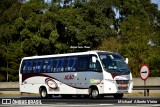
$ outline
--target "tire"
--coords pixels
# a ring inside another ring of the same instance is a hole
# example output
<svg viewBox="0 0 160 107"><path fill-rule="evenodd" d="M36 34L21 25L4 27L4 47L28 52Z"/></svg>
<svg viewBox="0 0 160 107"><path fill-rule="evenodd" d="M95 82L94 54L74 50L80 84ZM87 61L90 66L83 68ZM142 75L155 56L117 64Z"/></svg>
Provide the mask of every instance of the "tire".
<svg viewBox="0 0 160 107"><path fill-rule="evenodd" d="M94 88L91 90L91 91L90 95L92 99L96 99L99 98L99 93L98 89Z"/></svg>
<svg viewBox="0 0 160 107"><path fill-rule="evenodd" d="M113 95L115 99L122 99L124 94L115 94Z"/></svg>
<svg viewBox="0 0 160 107"><path fill-rule="evenodd" d="M48 95L47 92L46 88L40 88L40 94L41 98L48 98L52 96L50 95Z"/></svg>

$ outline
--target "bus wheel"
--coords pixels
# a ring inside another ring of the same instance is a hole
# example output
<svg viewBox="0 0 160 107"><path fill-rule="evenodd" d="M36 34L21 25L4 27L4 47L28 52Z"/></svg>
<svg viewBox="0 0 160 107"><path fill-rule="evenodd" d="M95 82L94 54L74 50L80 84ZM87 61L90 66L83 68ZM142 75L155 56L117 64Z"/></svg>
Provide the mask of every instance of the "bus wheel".
<svg viewBox="0 0 160 107"><path fill-rule="evenodd" d="M99 97L99 94L98 89L94 88L91 90L91 95L90 93L91 97L91 98L95 99Z"/></svg>
<svg viewBox="0 0 160 107"><path fill-rule="evenodd" d="M115 94L113 95L115 99L122 99L124 94Z"/></svg>
<svg viewBox="0 0 160 107"><path fill-rule="evenodd" d="M40 94L41 98L48 98L49 96L47 93L47 92L46 88L40 88Z"/></svg>

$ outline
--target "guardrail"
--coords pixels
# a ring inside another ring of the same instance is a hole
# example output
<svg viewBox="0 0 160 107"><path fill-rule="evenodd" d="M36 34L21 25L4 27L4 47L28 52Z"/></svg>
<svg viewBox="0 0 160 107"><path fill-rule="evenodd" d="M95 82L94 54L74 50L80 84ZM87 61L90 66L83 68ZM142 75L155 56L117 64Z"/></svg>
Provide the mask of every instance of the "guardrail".
<svg viewBox="0 0 160 107"><path fill-rule="evenodd" d="M153 90L160 90L160 86L156 85L148 86L149 85L145 86L133 86L133 90L148 90L146 89Z"/></svg>
<svg viewBox="0 0 160 107"><path fill-rule="evenodd" d="M145 86L133 86L133 90L144 90L144 96L149 96L149 90L160 90L160 86L156 85L148 86L149 85Z"/></svg>
<svg viewBox="0 0 160 107"><path fill-rule="evenodd" d="M0 88L0 91L19 91L19 88Z"/></svg>
<svg viewBox="0 0 160 107"><path fill-rule="evenodd" d="M154 85L150 86L148 85L146 86L133 86L133 90L144 90L144 96L149 96L149 90L160 90L160 85ZM19 91L19 88L0 88L0 91Z"/></svg>

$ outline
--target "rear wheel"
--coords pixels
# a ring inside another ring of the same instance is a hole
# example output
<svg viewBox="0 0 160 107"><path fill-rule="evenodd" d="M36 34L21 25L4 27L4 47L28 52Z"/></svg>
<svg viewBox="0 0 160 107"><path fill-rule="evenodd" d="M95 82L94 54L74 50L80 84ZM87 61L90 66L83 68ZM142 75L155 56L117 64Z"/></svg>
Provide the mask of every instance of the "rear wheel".
<svg viewBox="0 0 160 107"><path fill-rule="evenodd" d="M47 95L47 91L46 88L42 87L44 88L40 88L40 94L41 98L51 98L53 96L48 94Z"/></svg>
<svg viewBox="0 0 160 107"><path fill-rule="evenodd" d="M122 99L124 94L115 94L113 95L115 99Z"/></svg>

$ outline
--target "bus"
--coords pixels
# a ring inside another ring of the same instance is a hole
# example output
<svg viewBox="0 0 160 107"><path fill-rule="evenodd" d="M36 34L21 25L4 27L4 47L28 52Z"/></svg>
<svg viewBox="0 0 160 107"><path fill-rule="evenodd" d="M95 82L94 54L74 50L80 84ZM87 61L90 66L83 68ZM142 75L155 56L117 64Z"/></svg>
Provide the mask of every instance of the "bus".
<svg viewBox="0 0 160 107"><path fill-rule="evenodd" d="M65 98L71 96L75 95L80 96L87 96L93 98L97 98L102 97L108 95L113 95L115 99L121 99L125 93L132 93L133 84L131 72L127 64L124 59L120 54L111 52L103 51L95 50L97 51L92 51L72 53L62 54L48 55L38 56L24 57L21 61L19 71L19 77L20 93L31 93L40 94L41 98L51 98L52 95L57 96L61 96Z"/></svg>

